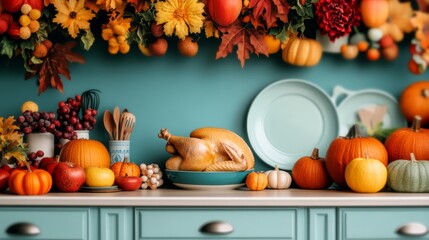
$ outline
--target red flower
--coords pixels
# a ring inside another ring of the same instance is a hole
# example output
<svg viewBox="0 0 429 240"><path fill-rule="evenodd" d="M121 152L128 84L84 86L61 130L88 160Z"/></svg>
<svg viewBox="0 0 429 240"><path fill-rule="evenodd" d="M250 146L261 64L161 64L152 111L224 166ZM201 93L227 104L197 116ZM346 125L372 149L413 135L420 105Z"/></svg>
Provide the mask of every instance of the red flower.
<svg viewBox="0 0 429 240"><path fill-rule="evenodd" d="M328 35L331 41L348 34L352 31L353 26L358 26L361 20L359 7L358 0L319 0L316 4L316 11L315 9L317 24L318 22L320 33L323 35Z"/></svg>

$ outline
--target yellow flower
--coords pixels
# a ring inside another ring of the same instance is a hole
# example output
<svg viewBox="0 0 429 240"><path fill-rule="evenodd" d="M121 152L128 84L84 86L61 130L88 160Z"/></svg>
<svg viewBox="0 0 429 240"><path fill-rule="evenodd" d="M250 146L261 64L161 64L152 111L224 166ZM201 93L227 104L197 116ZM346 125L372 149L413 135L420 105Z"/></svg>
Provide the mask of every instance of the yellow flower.
<svg viewBox="0 0 429 240"><path fill-rule="evenodd" d="M196 0L168 0L164 1L160 1L155 4L155 8L157 12L155 20L159 24L164 24L164 33L168 36L172 36L173 32L179 39L184 39L189 33L200 33L201 29L203 25L204 18L203 14L204 10L204 4L199 2Z"/></svg>
<svg viewBox="0 0 429 240"><path fill-rule="evenodd" d="M84 7L85 3L85 0L55 0L54 5L58 12L53 20L54 24L55 23L61 24L63 28L68 28L68 32L71 37L76 38L78 33L79 33L80 29L86 30L90 30L90 25L89 21L96 15Z"/></svg>

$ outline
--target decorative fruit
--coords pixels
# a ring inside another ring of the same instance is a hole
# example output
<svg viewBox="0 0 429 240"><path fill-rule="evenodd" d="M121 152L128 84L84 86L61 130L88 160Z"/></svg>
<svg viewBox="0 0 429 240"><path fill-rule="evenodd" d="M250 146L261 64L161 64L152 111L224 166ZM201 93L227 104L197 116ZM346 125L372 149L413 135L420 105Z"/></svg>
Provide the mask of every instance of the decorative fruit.
<svg viewBox="0 0 429 240"><path fill-rule="evenodd" d="M388 174L387 182L387 186L394 191L399 192L411 192L415 193L420 192L429 192L429 175L426 173L429 173L429 160L416 160L414 153L411 153L410 156L411 161L409 160L400 159L390 163L387 168Z"/></svg>
<svg viewBox="0 0 429 240"><path fill-rule="evenodd" d="M139 177L141 173L140 167L136 164L132 162L130 162L128 158L124 158L123 162L116 162L110 167L111 169L114 173L115 177L124 176L135 177Z"/></svg>
<svg viewBox="0 0 429 240"><path fill-rule="evenodd" d="M33 9L36 9L40 11L40 12L42 11L44 6L43 1L44 0L23 0L24 5L25 4L29 4Z"/></svg>
<svg viewBox="0 0 429 240"><path fill-rule="evenodd" d="M5 10L11 13L15 13L19 11L20 11L21 7L23 3L23 0L1 0L2 5Z"/></svg>
<svg viewBox="0 0 429 240"><path fill-rule="evenodd" d="M8 171L1 169L0 170L0 192L1 192L5 191L8 187L8 182L10 175Z"/></svg>
<svg viewBox="0 0 429 240"><path fill-rule="evenodd" d="M20 10L23 15L28 15L29 13L32 9L31 5L24 3L21 7L21 9Z"/></svg>
<svg viewBox="0 0 429 240"><path fill-rule="evenodd" d="M106 187L111 186L114 184L115 180L115 176L113 172L110 168L96 167L87 167L86 169L85 167L85 172L86 176L85 185L91 187Z"/></svg>
<svg viewBox="0 0 429 240"><path fill-rule="evenodd" d="M156 21L152 21L150 25L150 31L153 36L153 37L157 38L162 37L164 33L163 30L163 25L161 24L157 24L157 22Z"/></svg>
<svg viewBox="0 0 429 240"><path fill-rule="evenodd" d="M20 38L20 28L19 23L15 22L13 22L9 24L9 28L7 34L8 32L9 37L13 39L17 39L16 40Z"/></svg>
<svg viewBox="0 0 429 240"><path fill-rule="evenodd" d="M141 177L142 181L141 188L144 189L150 188L150 189L154 190L161 186L163 184L163 180L162 178L163 174L161 170L157 164L151 164L145 165L147 164L144 163L140 164L141 173Z"/></svg>
<svg viewBox="0 0 429 240"><path fill-rule="evenodd" d="M8 27L9 27L6 21L2 19L0 19L0 35L2 35L8 31Z"/></svg>
<svg viewBox="0 0 429 240"><path fill-rule="evenodd" d="M309 67L318 64L322 56L322 48L321 44L317 41L312 39L303 39L295 37L291 37L286 41L285 46L282 51L282 57L283 61L293 65L300 66L304 66Z"/></svg>
<svg viewBox="0 0 429 240"><path fill-rule="evenodd" d="M13 16L10 14L6 12L2 12L1 14L0 12L0 19L6 21L9 26L13 21Z"/></svg>
<svg viewBox="0 0 429 240"><path fill-rule="evenodd" d="M267 34L263 36L263 39L266 45L268 50L268 54L274 54L280 51L281 47L281 43L280 39L278 39L273 35L272 35Z"/></svg>
<svg viewBox="0 0 429 240"><path fill-rule="evenodd" d="M378 42L382 39L383 35L383 33L381 29L377 28L371 28L370 30L369 28L367 35L368 35L368 39L373 42Z"/></svg>
<svg viewBox="0 0 429 240"><path fill-rule="evenodd" d="M208 0L207 2L208 12L212 20L217 24L224 27L229 25L236 21L240 14L242 9L242 0L227 0L229 1L221 0Z"/></svg>
<svg viewBox="0 0 429 240"><path fill-rule="evenodd" d="M350 45L344 44L346 45L342 45L340 49L342 55L344 59L350 60L354 59L358 56L359 52L359 50L357 45Z"/></svg>
<svg viewBox="0 0 429 240"><path fill-rule="evenodd" d="M65 162L60 162L56 166L52 176L55 187L59 190L63 192L78 192L85 182L86 178L85 172L83 168L78 166L73 163Z"/></svg>
<svg viewBox="0 0 429 240"><path fill-rule="evenodd" d="M344 175L346 166L351 160L364 156L367 154L373 158L377 159L387 166L388 162L388 154L383 144L375 138L371 137L363 137L360 133L359 125L355 124L350 129L348 133L345 137L339 137L332 141L326 153L326 166L329 174L333 181L341 187L346 188L347 186Z"/></svg>
<svg viewBox="0 0 429 240"><path fill-rule="evenodd" d="M386 184L387 180L387 168L382 162L377 159L371 159L367 154L365 158L356 158L349 162L346 167L345 172L345 179L347 184L353 191L361 193L373 193L378 192L383 189Z"/></svg>
<svg viewBox="0 0 429 240"><path fill-rule="evenodd" d="M424 126L429 124L429 81L420 81L412 83L403 90L401 95L399 101L400 108L402 113L409 122L413 121L414 117L417 115L421 117L421 124ZM421 159L421 156L417 155L417 159ZM425 159L429 159L429 158L422 158Z"/></svg>
<svg viewBox="0 0 429 240"><path fill-rule="evenodd" d="M391 45L395 45L395 41L394 40L390 34L385 34L379 41L380 47L383 48L387 48L393 46Z"/></svg>
<svg viewBox="0 0 429 240"><path fill-rule="evenodd" d="M416 116L411 127L412 128L401 128L396 130L390 134L387 138L385 142L385 146L388 153L389 161L390 162L400 159L409 159L411 153L414 153L417 159L429 159L429 148L426 146L429 146L429 129L421 128L421 116Z"/></svg>
<svg viewBox="0 0 429 240"><path fill-rule="evenodd" d="M381 53L380 55L380 50L376 48L369 48L366 53L366 55L367 59L371 61L375 61L379 60Z"/></svg>
<svg viewBox="0 0 429 240"><path fill-rule="evenodd" d="M268 185L268 179L267 175L263 172L251 172L246 176L246 180L245 183L249 190L256 191L264 190Z"/></svg>
<svg viewBox="0 0 429 240"><path fill-rule="evenodd" d="M319 157L319 148L314 148L311 156L302 157L296 161L292 169L292 177L294 181L300 188L309 189L326 189L333 183L328 173L326 168L325 159Z"/></svg>
<svg viewBox="0 0 429 240"><path fill-rule="evenodd" d="M44 44L40 43L36 43L32 55L37 58L42 58L47 56L48 50L46 46Z"/></svg>
<svg viewBox="0 0 429 240"><path fill-rule="evenodd" d="M166 39L161 37L159 38L158 38L153 42L148 45L149 53L150 51L151 56L164 56L167 51L168 47L168 43Z"/></svg>
<svg viewBox="0 0 429 240"><path fill-rule="evenodd" d="M133 191L137 190L141 187L142 181L143 180L139 177L121 176L115 178L115 182L121 190L126 191Z"/></svg>
<svg viewBox="0 0 429 240"><path fill-rule="evenodd" d="M276 165L274 170L270 170L265 172L266 177L267 175L268 183L267 188L274 189L285 189L289 188L292 182L292 178L289 173L285 171L279 170L278 166Z"/></svg>
<svg viewBox="0 0 429 240"><path fill-rule="evenodd" d="M27 164L28 170L17 169L13 171L10 176L8 184L9 186L9 190L13 193L20 195L41 195L45 194L49 192L52 186L52 178L50 174L46 171L41 169L30 170L29 166Z"/></svg>
<svg viewBox="0 0 429 240"><path fill-rule="evenodd" d="M194 57L198 52L198 43L195 41L194 41L192 37L187 36L185 39L180 39L178 42L178 50L183 56L190 57Z"/></svg>
<svg viewBox="0 0 429 240"><path fill-rule="evenodd" d="M45 170L51 174L52 176L59 162L59 159L56 157L53 158L43 158L41 161L45 159L44 163L40 162L39 163L39 168Z"/></svg>
<svg viewBox="0 0 429 240"><path fill-rule="evenodd" d="M96 140L86 139L77 139L67 142L62 148L60 155L60 161L67 162L72 162L81 167L85 168L90 167L110 168L110 155L108 151L104 145L100 142Z"/></svg>
<svg viewBox="0 0 429 240"><path fill-rule="evenodd" d="M387 20L389 15L389 4L387 0L362 0L361 3L361 12L362 20L365 25L366 26L372 28L379 27L384 24Z"/></svg>
<svg viewBox="0 0 429 240"><path fill-rule="evenodd" d="M408 64L408 68L411 73L419 75L425 72L427 68L427 64L423 58L419 55L415 54L409 61Z"/></svg>
<svg viewBox="0 0 429 240"><path fill-rule="evenodd" d="M381 53L382 57L386 60L388 61L392 61L396 60L399 54L399 49L397 45L398 44L394 44L389 47L385 48L382 48Z"/></svg>

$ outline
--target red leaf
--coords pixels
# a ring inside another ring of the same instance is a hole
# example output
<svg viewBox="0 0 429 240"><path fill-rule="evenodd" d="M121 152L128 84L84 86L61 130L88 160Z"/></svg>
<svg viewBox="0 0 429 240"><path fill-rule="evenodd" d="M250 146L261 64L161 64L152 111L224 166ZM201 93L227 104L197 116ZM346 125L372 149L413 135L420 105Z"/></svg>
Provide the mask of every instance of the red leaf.
<svg viewBox="0 0 429 240"><path fill-rule="evenodd" d="M245 60L250 58L250 54L254 53L259 56L259 54L263 54L268 56L268 50L266 45L263 40L262 33L255 29L247 29L242 26L238 25L234 25L220 30L223 32L221 45L220 45L216 54L216 59L223 58L225 57L233 51L235 46L237 46L237 56L241 63L241 66L244 68Z"/></svg>
<svg viewBox="0 0 429 240"><path fill-rule="evenodd" d="M285 23L288 21L288 14L290 9L290 5L288 4L286 0L250 0L249 4L249 8L251 8L253 12L252 13L254 19L262 18L265 22L267 28L269 28L277 26L277 19Z"/></svg>

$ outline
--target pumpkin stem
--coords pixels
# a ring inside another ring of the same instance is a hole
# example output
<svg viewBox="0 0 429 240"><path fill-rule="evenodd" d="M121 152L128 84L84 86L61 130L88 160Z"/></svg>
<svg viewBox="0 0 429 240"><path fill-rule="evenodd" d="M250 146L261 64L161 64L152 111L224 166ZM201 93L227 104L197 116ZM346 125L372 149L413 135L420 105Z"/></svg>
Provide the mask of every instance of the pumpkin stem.
<svg viewBox="0 0 429 240"><path fill-rule="evenodd" d="M412 151L410 154L411 160L411 162L415 162L416 160L415 155Z"/></svg>
<svg viewBox="0 0 429 240"><path fill-rule="evenodd" d="M129 163L129 159L126 157L124 157L123 163Z"/></svg>
<svg viewBox="0 0 429 240"><path fill-rule="evenodd" d="M428 98L429 96L429 89L424 88L424 89L421 90L421 94L424 98Z"/></svg>
<svg viewBox="0 0 429 240"><path fill-rule="evenodd" d="M314 148L311 155L311 159L316 160L320 158L319 155L319 150L318 148Z"/></svg>
<svg viewBox="0 0 429 240"><path fill-rule="evenodd" d="M25 165L28 171L28 172L32 172L30 165L28 162L25 162Z"/></svg>
<svg viewBox="0 0 429 240"><path fill-rule="evenodd" d="M411 128L414 132L419 132L421 129L421 120L422 120L421 116L417 115L416 115L413 120Z"/></svg>
<svg viewBox="0 0 429 240"><path fill-rule="evenodd" d="M275 165L275 167L274 171L278 171L279 169L278 165Z"/></svg>
<svg viewBox="0 0 429 240"><path fill-rule="evenodd" d="M349 130L346 136L346 138L351 139L358 137L361 137L361 133L360 128L358 124L354 124Z"/></svg>
<svg viewBox="0 0 429 240"><path fill-rule="evenodd" d="M365 153L365 157L368 161L369 158L369 155L367 151Z"/></svg>

